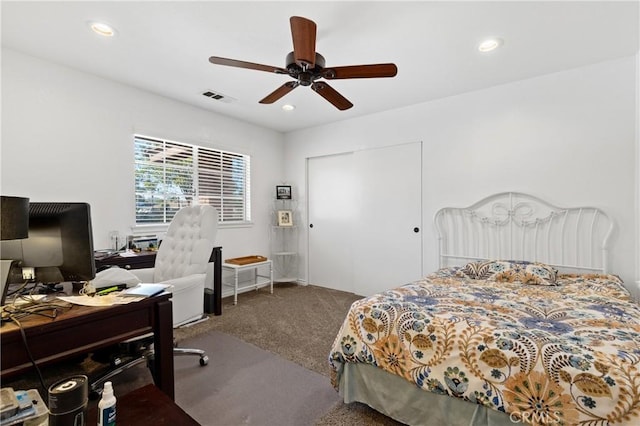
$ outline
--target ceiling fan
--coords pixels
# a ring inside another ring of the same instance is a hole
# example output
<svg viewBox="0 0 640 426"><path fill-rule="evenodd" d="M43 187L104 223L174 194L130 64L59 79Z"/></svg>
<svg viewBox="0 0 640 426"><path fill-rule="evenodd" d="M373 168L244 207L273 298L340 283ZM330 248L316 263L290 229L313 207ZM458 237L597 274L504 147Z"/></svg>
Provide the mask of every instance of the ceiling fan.
<svg viewBox="0 0 640 426"><path fill-rule="evenodd" d="M324 81L318 81L322 78L327 80L340 79L394 77L397 73L397 66L392 63L330 67L325 67L325 58L315 51L316 39L316 24L312 21L303 17L293 16L290 21L294 50L287 55L285 68L259 64L237 60L213 56L209 58L210 63L215 64L282 74L287 74L296 80L284 84L258 102L264 104L272 104L299 86L310 86L316 92L340 110L345 110L350 108L354 105Z"/></svg>

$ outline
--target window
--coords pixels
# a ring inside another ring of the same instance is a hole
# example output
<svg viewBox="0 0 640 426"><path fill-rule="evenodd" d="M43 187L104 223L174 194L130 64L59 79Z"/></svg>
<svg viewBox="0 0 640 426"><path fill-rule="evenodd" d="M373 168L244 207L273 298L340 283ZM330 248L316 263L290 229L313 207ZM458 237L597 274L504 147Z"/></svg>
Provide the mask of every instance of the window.
<svg viewBox="0 0 640 426"><path fill-rule="evenodd" d="M218 150L177 142L134 136L135 173L136 224L168 224L180 208L192 204L208 204L213 206L219 211L219 224L236 224L250 221L250 157L246 155Z"/></svg>

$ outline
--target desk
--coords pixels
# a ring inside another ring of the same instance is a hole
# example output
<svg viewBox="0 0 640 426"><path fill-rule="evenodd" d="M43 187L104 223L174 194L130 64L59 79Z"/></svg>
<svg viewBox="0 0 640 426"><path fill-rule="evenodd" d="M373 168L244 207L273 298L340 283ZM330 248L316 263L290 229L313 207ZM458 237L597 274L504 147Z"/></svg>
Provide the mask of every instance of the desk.
<svg viewBox="0 0 640 426"><path fill-rule="evenodd" d="M174 379L172 305L169 293L159 295L124 305L105 307L90 307L75 305L69 310L52 319L32 315L21 320L29 348L37 364L41 366L116 344L125 340L153 332L154 336L155 359L153 375L157 386L172 399L174 398ZM1 367L0 375L1 379L19 374L32 368L19 328L16 324L7 322L0 327Z"/></svg>
<svg viewBox="0 0 640 426"><path fill-rule="evenodd" d="M135 269L150 268L154 267L157 251L141 251L141 252L133 254L129 256L120 256L118 253L102 257L95 256L96 271L99 271L108 267L115 266L125 269Z"/></svg>
<svg viewBox="0 0 640 426"><path fill-rule="evenodd" d="M172 400L165 395L155 385L147 385L122 396L118 395L116 389L116 423L120 425L129 425L179 426L201 425L197 421L190 416ZM90 407L87 414L87 425L93 425L97 424L97 402L90 401Z"/></svg>
<svg viewBox="0 0 640 426"><path fill-rule="evenodd" d="M218 246L213 248L209 261L214 263L213 282L213 294L208 293L205 287L205 312L220 315L222 314L222 247ZM123 256L115 255L95 259L96 271L109 266L118 266L127 269L131 269L152 268L155 263L156 251L144 251L132 256Z"/></svg>

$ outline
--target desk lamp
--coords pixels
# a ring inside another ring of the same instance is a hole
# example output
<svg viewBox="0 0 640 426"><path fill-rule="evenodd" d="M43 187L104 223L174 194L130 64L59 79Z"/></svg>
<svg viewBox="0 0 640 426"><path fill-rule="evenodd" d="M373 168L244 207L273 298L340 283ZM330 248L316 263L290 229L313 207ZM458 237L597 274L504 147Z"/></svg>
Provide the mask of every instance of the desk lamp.
<svg viewBox="0 0 640 426"><path fill-rule="evenodd" d="M28 237L29 214L29 198L9 196L0 196L0 240L4 241L9 240L24 239ZM2 290L0 303L4 305L5 292L7 284L7 280L12 267L17 263L15 260L3 259L1 261L1 278Z"/></svg>

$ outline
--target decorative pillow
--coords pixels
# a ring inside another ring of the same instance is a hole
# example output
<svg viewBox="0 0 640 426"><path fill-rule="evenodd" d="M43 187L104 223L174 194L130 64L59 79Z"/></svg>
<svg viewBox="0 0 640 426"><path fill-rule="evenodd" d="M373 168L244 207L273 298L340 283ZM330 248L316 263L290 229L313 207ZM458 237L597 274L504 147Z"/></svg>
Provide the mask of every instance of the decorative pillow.
<svg viewBox="0 0 640 426"><path fill-rule="evenodd" d="M488 280L499 282L519 282L525 284L556 286L557 270L549 265L537 262L515 261L501 261L495 260L480 263L477 267L476 279Z"/></svg>
<svg viewBox="0 0 640 426"><path fill-rule="evenodd" d="M486 280L501 282L518 282L526 284L543 285L555 286L559 284L556 282L558 271L554 268L545 264L537 262L517 261L508 261L493 260L481 262L471 262L462 267L458 268L456 272L456 277Z"/></svg>
<svg viewBox="0 0 640 426"><path fill-rule="evenodd" d="M478 278L478 270L480 266L483 262L470 262L456 271L456 277L476 279Z"/></svg>

